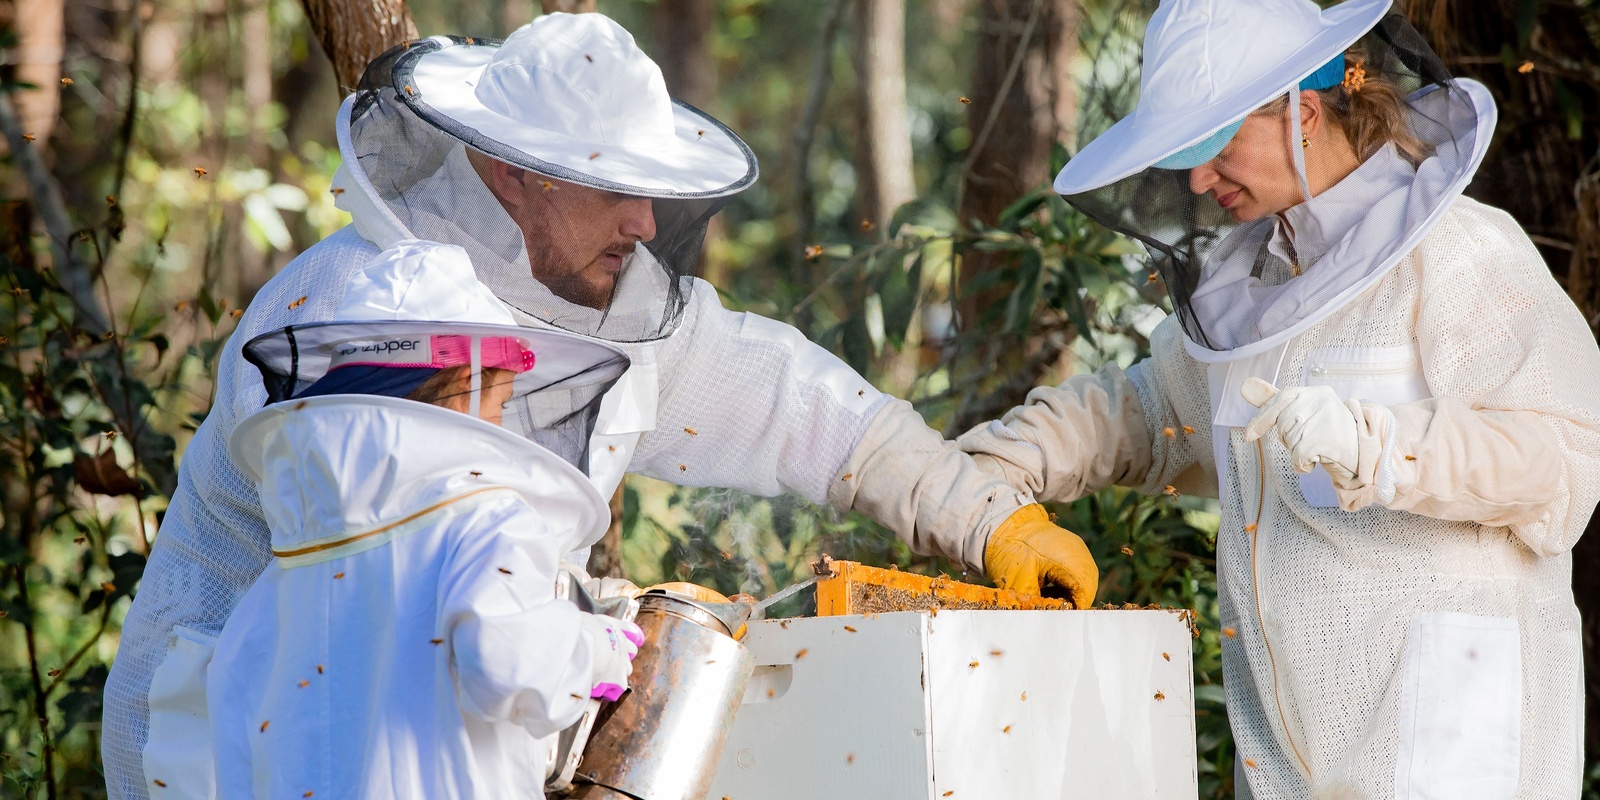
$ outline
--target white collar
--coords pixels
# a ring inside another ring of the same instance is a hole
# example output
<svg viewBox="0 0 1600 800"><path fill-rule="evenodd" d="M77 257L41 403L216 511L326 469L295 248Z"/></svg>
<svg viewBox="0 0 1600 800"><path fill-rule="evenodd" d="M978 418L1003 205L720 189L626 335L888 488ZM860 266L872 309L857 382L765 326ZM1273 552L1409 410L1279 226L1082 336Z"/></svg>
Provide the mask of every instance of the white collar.
<svg viewBox="0 0 1600 800"><path fill-rule="evenodd" d="M1295 227L1293 243L1306 264L1306 249L1316 254L1312 267L1293 280L1262 280L1261 256L1282 223L1274 217L1237 227L1208 255L1202 276L1192 295L1190 304L1210 346L1186 339L1186 350L1205 364L1236 360L1273 349L1343 308L1397 265L1427 234L1470 182L1489 144L1498 114L1486 88L1472 80L1456 79L1446 85L1424 88L1408 101L1421 123L1413 131L1436 150L1412 172L1396 154L1376 154L1339 184L1287 216Z"/></svg>
<svg viewBox="0 0 1600 800"><path fill-rule="evenodd" d="M332 395L272 404L243 419L229 440L229 454L244 473L257 482L275 549L296 547L304 542L351 534L393 523L453 497L494 485L511 489L537 508L558 535L573 537L567 550L587 545L604 533L609 517L604 499L584 474L549 450L513 432L465 414L409 400L375 396Z"/></svg>
<svg viewBox="0 0 1600 800"><path fill-rule="evenodd" d="M1341 181L1310 200L1290 208L1273 218L1276 223L1273 235L1268 245L1269 252L1289 263L1298 265L1300 274L1311 271L1338 241L1364 220L1378 200L1406 187L1415 179L1415 168L1399 155L1396 145L1389 143L1382 147Z"/></svg>

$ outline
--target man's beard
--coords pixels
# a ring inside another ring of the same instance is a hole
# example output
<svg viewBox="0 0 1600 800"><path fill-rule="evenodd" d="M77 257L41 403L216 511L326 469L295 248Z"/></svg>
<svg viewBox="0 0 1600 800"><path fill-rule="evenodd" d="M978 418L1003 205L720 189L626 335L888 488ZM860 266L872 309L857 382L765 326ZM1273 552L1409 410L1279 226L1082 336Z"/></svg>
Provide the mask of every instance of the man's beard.
<svg viewBox="0 0 1600 800"><path fill-rule="evenodd" d="M533 278L542 284L554 295L573 304L602 311L609 307L613 299L620 272L602 285L598 285L584 278L593 266L593 262L576 268L552 270L551 266L560 260L561 256L553 246L546 245L527 251ZM626 259L622 268L627 269Z"/></svg>

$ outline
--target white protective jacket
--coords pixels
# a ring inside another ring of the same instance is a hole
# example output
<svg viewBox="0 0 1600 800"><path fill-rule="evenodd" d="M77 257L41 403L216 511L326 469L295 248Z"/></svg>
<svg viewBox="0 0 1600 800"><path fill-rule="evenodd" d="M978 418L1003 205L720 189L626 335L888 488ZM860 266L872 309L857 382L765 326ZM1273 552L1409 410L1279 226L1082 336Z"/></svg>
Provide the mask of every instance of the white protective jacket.
<svg viewBox="0 0 1600 800"><path fill-rule="evenodd" d="M1209 366L1191 356L1176 317L1161 322L1151 337L1151 357L1124 372L1114 367L1031 392L1025 405L961 438L961 447L1002 467L1015 485L1062 502L1116 483L1147 492L1220 493L1222 517L1217 546L1226 695L1236 746L1240 798L1576 798L1582 762L1583 696L1579 617L1571 596L1571 549L1600 497L1600 353L1590 330L1515 222L1502 212L1460 197L1415 249L1344 308L1259 358ZM1276 436L1247 443L1241 429L1255 410L1238 397L1238 385L1253 375L1281 386L1328 385L1344 399L1361 401L1359 488L1336 490L1321 470L1300 476ZM1395 474L1380 476L1387 445ZM1379 503L1379 488L1388 481L1394 499Z"/></svg>
<svg viewBox="0 0 1600 800"><path fill-rule="evenodd" d="M259 485L275 557L241 599L219 638L207 681L219 797L492 798L541 796L547 745L539 740L574 722L582 713L592 685L592 647L576 606L554 596L561 556L602 536L609 518L605 501L583 474L544 448L492 424L446 409L385 397L333 396L273 405L242 421L231 442L234 456ZM186 776L150 774L175 790Z"/></svg>
<svg viewBox="0 0 1600 800"><path fill-rule="evenodd" d="M620 345L633 364L604 399L592 443L589 476L602 495L609 496L628 471L687 486L725 487L765 496L793 492L813 502L862 511L897 531L918 552L940 552L980 572L988 534L1030 498L1011 489L925 425L908 403L891 399L791 326L757 315L726 310L713 287L698 279L680 326L664 340ZM224 445L239 420L261 408L266 398L257 370L239 356L244 341L287 325L331 320L350 279L384 248L405 237L429 238L446 243L495 247L494 225L450 213L464 207L499 209L497 205L465 202L451 192L487 192L482 183L464 178L418 199L436 207L437 229L413 232L396 229L378 201L353 188L338 196L355 222L302 253L259 291L218 360L216 403L183 454L179 482L125 626L105 695L103 755L111 798L149 798L154 774L190 775L203 784L210 760L203 675L217 634L243 592L270 561L269 533L254 486L229 460ZM461 170L463 159L450 159L440 170ZM349 102L341 112L341 133L348 125ZM586 551L567 556L582 565ZM523 324L543 324L518 314ZM345 170L357 161L347 152Z"/></svg>

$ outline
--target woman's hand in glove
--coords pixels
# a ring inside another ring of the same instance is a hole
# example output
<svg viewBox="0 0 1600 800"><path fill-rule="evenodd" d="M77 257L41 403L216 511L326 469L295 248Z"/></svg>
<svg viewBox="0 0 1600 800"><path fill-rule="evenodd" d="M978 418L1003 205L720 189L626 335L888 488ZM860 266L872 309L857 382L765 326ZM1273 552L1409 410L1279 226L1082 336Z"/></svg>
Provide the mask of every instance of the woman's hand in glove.
<svg viewBox="0 0 1600 800"><path fill-rule="evenodd" d="M588 633L593 655L592 697L616 702L626 690L632 668L632 662L644 640L642 630L634 623L599 614L584 614L581 620L582 627Z"/></svg>
<svg viewBox="0 0 1600 800"><path fill-rule="evenodd" d="M1359 453L1357 421L1350 408L1327 386L1276 388L1260 378L1250 378L1241 386L1241 396L1260 409L1245 429L1245 440L1255 441L1274 429L1287 450L1296 469L1302 473L1309 473L1319 461L1335 479L1347 483L1355 478Z"/></svg>
<svg viewBox="0 0 1600 800"><path fill-rule="evenodd" d="M1075 608L1090 609L1098 586L1098 570L1084 542L1075 534L1053 524L1044 508L1036 503L1018 509L990 535L985 551L985 573L1001 588L1038 596L1044 583L1054 584L1067 590Z"/></svg>

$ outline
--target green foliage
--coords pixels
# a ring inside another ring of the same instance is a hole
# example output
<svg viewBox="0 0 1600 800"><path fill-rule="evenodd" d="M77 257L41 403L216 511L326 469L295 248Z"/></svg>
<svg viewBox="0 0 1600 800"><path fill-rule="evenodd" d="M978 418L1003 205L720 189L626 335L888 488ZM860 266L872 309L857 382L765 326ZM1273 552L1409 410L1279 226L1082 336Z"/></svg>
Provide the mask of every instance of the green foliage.
<svg viewBox="0 0 1600 800"><path fill-rule="evenodd" d="M0 781L9 797L58 793L57 778L81 792L103 782L96 771L101 697L122 613L141 578L157 518L175 484L175 440L152 420L179 407L195 368L207 371L216 352L215 339L201 340L185 352L173 352L164 316L145 320L126 331L90 332L76 326L69 301L52 271L37 269L25 251L15 248L19 231L0 226L0 240L14 244L0 258L0 394L0 610L0 753Z"/></svg>

